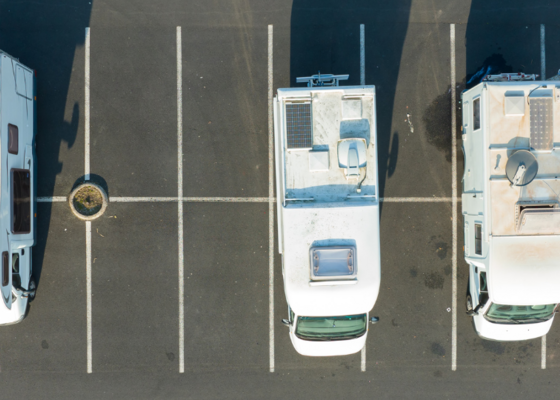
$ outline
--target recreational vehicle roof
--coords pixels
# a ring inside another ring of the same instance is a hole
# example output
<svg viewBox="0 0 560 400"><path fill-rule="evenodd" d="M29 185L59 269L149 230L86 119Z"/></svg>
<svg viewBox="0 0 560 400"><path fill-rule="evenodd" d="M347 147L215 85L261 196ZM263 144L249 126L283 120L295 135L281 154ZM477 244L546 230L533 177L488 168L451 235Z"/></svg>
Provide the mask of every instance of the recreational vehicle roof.
<svg viewBox="0 0 560 400"><path fill-rule="evenodd" d="M371 86L354 87L316 87L279 89L275 102L275 139L279 224L279 244L283 259L285 290L288 302L298 315L311 316L331 316L367 313L371 310L378 295L380 280L378 180L375 103L375 88ZM320 276L319 264L312 268L312 253L326 263L334 262L327 267L336 270L336 276ZM331 256L340 258L327 260Z"/></svg>
<svg viewBox="0 0 560 400"><path fill-rule="evenodd" d="M484 178L487 196L484 200L485 214L489 217L487 221L486 234L496 236L539 235L560 234L560 223L551 223L551 221L560 222L560 210L558 204L560 188L560 91L553 83L546 82L491 82L483 83L480 99L474 98L470 103L465 105L473 110L480 106L480 121L464 121L471 124L476 136L478 123L483 140L484 158L478 167L474 165L470 166L467 175L476 175L476 169L484 165ZM512 184L517 175L523 180Z"/></svg>
<svg viewBox="0 0 560 400"><path fill-rule="evenodd" d="M343 156L339 157L339 146L347 145L344 139L363 139L364 145L358 149L358 161L361 172L367 172L361 186L361 197L377 197L377 163L375 105L375 86L364 87L302 88L278 89L277 106L281 108L276 125L282 151L279 177L283 200L312 199L317 202L346 200L350 196L355 196L358 182L347 179Z"/></svg>

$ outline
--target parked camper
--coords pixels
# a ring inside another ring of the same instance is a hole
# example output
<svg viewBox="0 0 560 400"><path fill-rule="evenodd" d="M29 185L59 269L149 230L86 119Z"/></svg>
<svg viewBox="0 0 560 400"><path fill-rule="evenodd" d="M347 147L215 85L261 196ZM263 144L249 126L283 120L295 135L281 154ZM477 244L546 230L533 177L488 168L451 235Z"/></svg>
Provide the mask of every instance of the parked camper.
<svg viewBox="0 0 560 400"><path fill-rule="evenodd" d="M282 255L282 267L285 293L288 305L288 318L282 321L289 327L289 334L294 347L300 354L310 356L332 356L356 353L365 346L369 322L378 320L368 318L378 296L380 284L379 194L378 183L375 99L375 86L359 86L339 87L338 82L349 76L315 75L307 78L298 78L298 82L308 82L308 87L302 88L279 89L274 100L276 175L278 206L279 250Z"/></svg>
<svg viewBox="0 0 560 400"><path fill-rule="evenodd" d="M464 220L465 258L469 266L469 281L466 302L467 314L472 316L477 333L483 338L502 341L523 340L543 336L549 331L560 296L560 151L560 87L549 81L539 81L535 75L501 74L486 77L483 82L463 93L463 145L465 160L463 183L462 208Z"/></svg>
<svg viewBox="0 0 560 400"><path fill-rule="evenodd" d="M34 72L9 55L0 51L0 142L0 162L1 184L0 204L2 211L0 219L0 249L2 256L2 282L1 286L2 302L0 306L0 325L7 325L20 322L25 317L29 301L35 296L35 286L32 273L32 247L35 243L35 215L36 211L35 170L36 103L35 79Z"/></svg>

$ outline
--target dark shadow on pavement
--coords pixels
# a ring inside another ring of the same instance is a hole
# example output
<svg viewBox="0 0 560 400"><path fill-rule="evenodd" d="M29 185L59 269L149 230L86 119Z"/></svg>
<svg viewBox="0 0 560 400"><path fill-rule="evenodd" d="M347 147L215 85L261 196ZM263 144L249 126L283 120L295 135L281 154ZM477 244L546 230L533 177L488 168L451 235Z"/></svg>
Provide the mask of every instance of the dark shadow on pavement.
<svg viewBox="0 0 560 400"><path fill-rule="evenodd" d="M83 76L83 60L75 60L76 49L84 46L85 36L85 28L89 26L92 1L77 2L58 0L41 0L34 2L7 1L0 3L0 49L19 59L23 63L37 72L37 136L36 140L37 162L37 196L67 195L70 188L56 183L64 168L75 167L65 165L59 158L61 146L72 148L83 122L80 118L84 114L78 103L67 104L71 75ZM36 243L33 249L33 273L39 288L41 273L51 216L52 203L40 203L40 213L38 212ZM83 172L83 158L77 170ZM70 169L69 175L76 172Z"/></svg>

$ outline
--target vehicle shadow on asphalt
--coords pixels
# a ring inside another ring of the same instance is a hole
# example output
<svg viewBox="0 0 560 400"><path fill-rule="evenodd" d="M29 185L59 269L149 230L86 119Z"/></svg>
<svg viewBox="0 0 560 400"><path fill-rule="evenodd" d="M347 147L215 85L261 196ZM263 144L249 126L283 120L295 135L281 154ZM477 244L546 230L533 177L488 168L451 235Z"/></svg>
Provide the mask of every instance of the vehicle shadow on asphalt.
<svg viewBox="0 0 560 400"><path fill-rule="evenodd" d="M64 178L83 170L83 156L74 165L61 159L61 149L65 147L69 149L74 146L79 132L83 132L83 121L84 111L79 103L69 98L70 80L83 81L84 61L76 57L77 49L82 48L79 54L83 56L83 48L85 40L85 28L89 26L92 1L68 3L60 1L24 2L9 1L0 4L0 49L19 59L22 63L36 71L37 77L37 127L36 148L37 158L36 169L37 195L43 197L66 195L70 192L71 184L75 177L70 180ZM36 236L36 243L33 249L33 272L38 288L42 271L43 262L51 218L53 203L40 203L37 213ZM76 85L82 89L80 94L83 100L83 85ZM40 297L40 288L36 294Z"/></svg>

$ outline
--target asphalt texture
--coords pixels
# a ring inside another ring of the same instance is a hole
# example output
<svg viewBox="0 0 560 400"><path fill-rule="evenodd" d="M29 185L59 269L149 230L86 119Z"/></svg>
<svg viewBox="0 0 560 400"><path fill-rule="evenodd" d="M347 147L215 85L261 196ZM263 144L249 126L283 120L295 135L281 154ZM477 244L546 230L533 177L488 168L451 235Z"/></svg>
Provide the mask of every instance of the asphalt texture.
<svg viewBox="0 0 560 400"><path fill-rule="evenodd" d="M359 24L365 24L366 84L376 84L380 191L382 197L451 197L451 89L459 92L476 82L470 79L483 67L498 72L540 73L540 23L546 26L546 76L555 75L560 67L560 6L556 2L404 0L398 2L274 1L97 1L41 0L33 2L0 1L0 47L38 72L38 196L66 196L84 177L84 31L91 28L91 174L113 196L177 196L177 153L176 26L182 27L183 103L183 195L191 197L268 197L267 53L268 25L274 26L274 88L296 86L295 77L317 73L351 74L348 84L359 83ZM462 221L458 220L457 371L452 371L452 203L383 203L381 210L381 292L372 313L381 320L370 328L366 350L366 372L361 371L361 354L331 358L306 358L297 354L280 319L288 317L276 240L274 250L274 327L275 372L269 372L268 203L184 203L185 373L179 373L178 215L176 203L113 203L92 227L92 374L86 374L86 235L84 223L73 218L66 203L40 203L38 210L38 240L33 252L33 266L38 284L37 296L24 322L0 329L0 381L2 398L73 399L239 399L286 398L333 399L357 397L397 399L472 398L556 398L559 387L560 332L555 323L547 337L547 369L541 370L541 340L500 344L479 339L463 309L468 270L462 259ZM456 23L456 82L451 83L449 29ZM459 196L463 161L460 148L461 104L457 104Z"/></svg>

